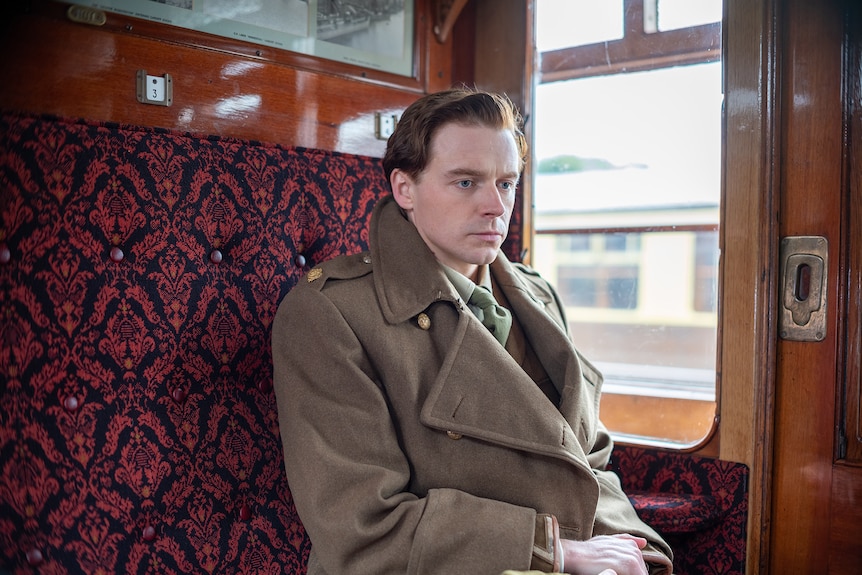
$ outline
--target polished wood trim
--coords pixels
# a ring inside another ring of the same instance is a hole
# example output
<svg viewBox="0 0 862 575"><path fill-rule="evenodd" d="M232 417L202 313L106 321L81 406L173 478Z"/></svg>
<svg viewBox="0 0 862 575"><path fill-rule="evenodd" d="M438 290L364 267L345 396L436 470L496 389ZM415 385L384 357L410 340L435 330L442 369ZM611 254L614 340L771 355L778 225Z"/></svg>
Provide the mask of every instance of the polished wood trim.
<svg viewBox="0 0 862 575"><path fill-rule="evenodd" d="M672 225L648 226L613 227L581 228L545 228L536 232L538 234L558 235L565 234L585 234L644 233L667 232L713 232L719 230L719 225L715 224L701 224L679 225Z"/></svg>
<svg viewBox="0 0 862 575"><path fill-rule="evenodd" d="M624 35L622 39L543 52L538 80L543 83L626 72L632 72L663 67L718 61L721 57L721 24L717 23L661 32L645 32L643 0L624 0Z"/></svg>
<svg viewBox="0 0 862 575"><path fill-rule="evenodd" d="M771 434L773 417L775 314L771 312L776 302L778 247L774 116L777 112L775 12L777 0L735 0L724 4L723 48L725 97L724 146L720 244L721 248L719 327L719 380L720 458L749 464L750 469L747 574L766 573L765 561L768 555L771 457Z"/></svg>
<svg viewBox="0 0 862 575"><path fill-rule="evenodd" d="M832 479L831 498L833 502L829 537L828 560L828 573L835 575L853 575L859 573L859 567L862 563L862 546L859 539L862 522L862 506L858 502L862 501L862 467L845 465L836 465L833 470Z"/></svg>
<svg viewBox="0 0 862 575"><path fill-rule="evenodd" d="M4 23L0 40L0 77L4 78L0 99L2 109L131 124L375 156L382 156L386 142L375 136L375 113L398 115L423 92L414 80L405 80L404 85L383 81L383 77L367 72L329 65L313 70L320 62L292 56L294 65L240 52L239 48L202 47L199 34L190 34L190 43L179 43L177 28L110 15L104 28L70 22L65 16L65 3L34 0L31 11L15 15ZM172 74L174 101L170 107L138 103L134 79L141 68L154 75ZM428 18L418 20L417 37L424 38L430 34ZM451 56L444 45L435 56L438 60ZM450 67L438 61L442 77Z"/></svg>
<svg viewBox="0 0 862 575"><path fill-rule="evenodd" d="M682 30L627 36L623 39L576 47L542 52L540 82L552 82L625 72L632 72L671 66L718 61L720 57L720 24L709 24Z"/></svg>
<svg viewBox="0 0 862 575"><path fill-rule="evenodd" d="M447 40L456 20L466 4L468 0L434 0L434 7L435 21L433 29L434 34L438 42L443 43Z"/></svg>
<svg viewBox="0 0 862 575"><path fill-rule="evenodd" d="M775 573L825 573L826 551L829 547L833 460L838 353L841 342L837 325L840 282L840 246L842 214L844 120L842 58L844 39L844 0L828 0L814 4L806 0L784 0L778 18L781 28L780 92L781 96L780 148L781 236L813 235L826 237L831 245L828 265L826 337L820 342L777 341L776 373L771 526L769 570Z"/></svg>
<svg viewBox="0 0 862 575"><path fill-rule="evenodd" d="M713 432L714 426L716 402L629 394L602 393L600 410L602 423L615 434L643 437L645 442L674 443L666 447L677 451L693 451L706 442Z"/></svg>
<svg viewBox="0 0 862 575"><path fill-rule="evenodd" d="M850 9L847 27L848 35L846 91L848 123L845 142L848 149L847 192L844 196L843 213L847 215L847 295L840 309L845 310L846 325L845 348L841 365L845 366L843 381L844 386L839 397L839 435L838 439L840 448L836 458L862 464L862 238L862 173L862 7L855 3Z"/></svg>

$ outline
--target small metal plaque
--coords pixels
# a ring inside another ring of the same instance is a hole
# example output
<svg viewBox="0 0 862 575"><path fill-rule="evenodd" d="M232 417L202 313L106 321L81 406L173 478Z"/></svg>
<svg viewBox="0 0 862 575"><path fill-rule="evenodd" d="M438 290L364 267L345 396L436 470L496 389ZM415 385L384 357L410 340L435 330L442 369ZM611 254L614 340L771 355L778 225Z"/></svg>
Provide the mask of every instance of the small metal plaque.
<svg viewBox="0 0 862 575"><path fill-rule="evenodd" d="M826 238L818 236L796 236L783 238L780 245L781 283L779 327L780 335L784 340L803 341L821 341L825 338L827 301L828 243Z"/></svg>
<svg viewBox="0 0 862 575"><path fill-rule="evenodd" d="M166 106L172 105L172 79L169 73L162 76L156 76L148 75L145 70L138 70L136 78L136 92L138 102Z"/></svg>
<svg viewBox="0 0 862 575"><path fill-rule="evenodd" d="M71 5L67 10L67 17L73 22L97 26L101 26L105 24L107 19L104 11L85 6L75 5Z"/></svg>

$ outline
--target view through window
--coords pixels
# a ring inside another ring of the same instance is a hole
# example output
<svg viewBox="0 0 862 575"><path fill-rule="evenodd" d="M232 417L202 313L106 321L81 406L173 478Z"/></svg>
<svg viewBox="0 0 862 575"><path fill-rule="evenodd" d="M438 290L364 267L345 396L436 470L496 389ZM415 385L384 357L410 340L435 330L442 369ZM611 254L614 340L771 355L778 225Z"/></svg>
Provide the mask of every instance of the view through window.
<svg viewBox="0 0 862 575"><path fill-rule="evenodd" d="M534 209L536 232L531 263L560 290L575 344L604 372L602 419L615 435L653 442L691 445L709 433L715 415L721 126L720 0L537 0L537 44L542 57L534 111Z"/></svg>

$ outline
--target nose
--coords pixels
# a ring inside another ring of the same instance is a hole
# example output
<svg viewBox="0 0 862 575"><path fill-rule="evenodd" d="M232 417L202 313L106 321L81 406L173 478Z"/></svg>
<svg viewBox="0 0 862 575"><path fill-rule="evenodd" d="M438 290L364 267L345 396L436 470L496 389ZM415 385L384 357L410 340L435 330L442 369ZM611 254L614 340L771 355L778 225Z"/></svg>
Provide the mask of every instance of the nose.
<svg viewBox="0 0 862 575"><path fill-rule="evenodd" d="M487 185L482 187L481 193L479 194L481 210L484 215L492 217L502 217L506 212L506 204L500 192L495 185Z"/></svg>

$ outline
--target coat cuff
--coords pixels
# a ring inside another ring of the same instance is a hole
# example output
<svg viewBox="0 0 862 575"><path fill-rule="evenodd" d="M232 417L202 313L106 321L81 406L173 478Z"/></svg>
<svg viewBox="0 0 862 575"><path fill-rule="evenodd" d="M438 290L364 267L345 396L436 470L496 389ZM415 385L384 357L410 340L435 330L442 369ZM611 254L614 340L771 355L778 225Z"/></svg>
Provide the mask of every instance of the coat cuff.
<svg viewBox="0 0 862 575"><path fill-rule="evenodd" d="M562 545L559 533L559 525L555 516L548 514L537 514L532 559L530 569L548 573L564 573L564 565Z"/></svg>
<svg viewBox="0 0 862 575"><path fill-rule="evenodd" d="M671 575L673 568L672 561L659 550L648 543L646 548L642 550L642 554L648 569L649 575Z"/></svg>

